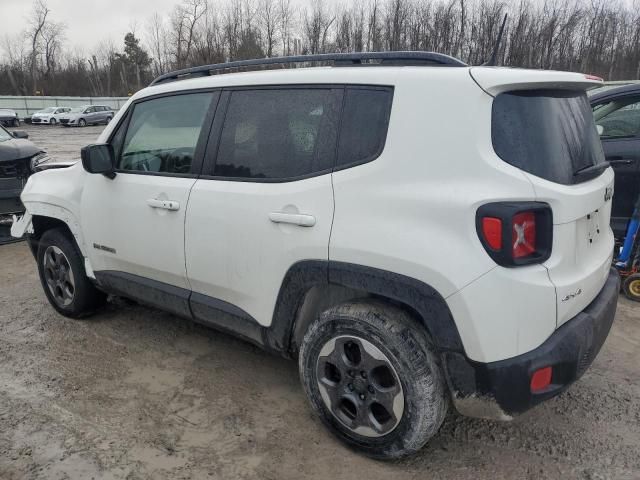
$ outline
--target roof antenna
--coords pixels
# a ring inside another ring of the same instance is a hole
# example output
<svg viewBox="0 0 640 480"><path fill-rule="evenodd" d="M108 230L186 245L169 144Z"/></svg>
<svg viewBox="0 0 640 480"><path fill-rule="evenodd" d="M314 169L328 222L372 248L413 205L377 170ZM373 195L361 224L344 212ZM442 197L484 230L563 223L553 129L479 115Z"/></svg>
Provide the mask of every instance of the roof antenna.
<svg viewBox="0 0 640 480"><path fill-rule="evenodd" d="M490 57L486 62L481 65L483 66L496 66L496 59L499 49L504 31L507 19L508 14L506 12L500 29L498 35L497 39Z"/></svg>

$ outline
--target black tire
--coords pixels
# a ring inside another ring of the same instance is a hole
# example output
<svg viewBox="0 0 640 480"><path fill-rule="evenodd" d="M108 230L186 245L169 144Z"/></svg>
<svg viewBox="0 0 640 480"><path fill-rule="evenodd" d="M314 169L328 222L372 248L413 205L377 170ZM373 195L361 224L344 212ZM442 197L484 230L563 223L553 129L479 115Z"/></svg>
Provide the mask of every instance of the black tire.
<svg viewBox="0 0 640 480"><path fill-rule="evenodd" d="M51 118L49 123L50 123L51 126L55 126L57 124L57 120L55 118Z"/></svg>
<svg viewBox="0 0 640 480"><path fill-rule="evenodd" d="M105 303L106 295L97 289L87 277L84 266L84 259L75 242L65 230L59 229L51 229L44 233L39 242L37 254L38 271L43 289L51 305L62 315L72 318L80 318L86 316ZM61 278L55 278L50 282L51 278L57 275L64 276L64 272L70 270L73 281L66 283L74 288L66 288L64 292L52 285L61 283ZM51 267L51 262L47 266L45 255L60 259L61 268L57 269ZM58 250L64 255L62 259L54 249ZM54 291L60 290L60 294L56 295ZM70 298L65 294L71 293Z"/></svg>
<svg viewBox="0 0 640 480"><path fill-rule="evenodd" d="M81 127L85 127L87 124L86 120L82 118L80 120L79 118L78 125Z"/></svg>
<svg viewBox="0 0 640 480"><path fill-rule="evenodd" d="M13 120L13 127L18 127L20 126L20 122L17 118Z"/></svg>
<svg viewBox="0 0 640 480"><path fill-rule="evenodd" d="M302 383L314 411L334 434L347 445L371 457L379 459L395 459L417 452L437 433L448 411L449 399L443 374L424 327L404 311L377 300L361 300L334 307L322 313L309 328L303 339L299 355L299 369ZM372 344L389 362L384 375L374 374L379 367L367 371L365 356L374 362L381 361L379 357L372 357L362 347L370 349ZM385 411L385 403L394 410L380 418L373 409ZM397 380L404 400L401 412L399 407ZM353 364L347 352L360 350L361 358L356 355ZM392 400L383 400L386 391L391 391ZM341 418L353 421L350 427ZM356 370L350 370L344 373L345 366ZM360 364L365 369L358 374ZM333 365L334 361L345 365Z"/></svg>
<svg viewBox="0 0 640 480"><path fill-rule="evenodd" d="M113 117L107 117L105 121L105 125L107 125L111 122L112 118Z"/></svg>
<svg viewBox="0 0 640 480"><path fill-rule="evenodd" d="M623 285L623 291L626 297L633 301L640 302L640 273L636 273L631 275L630 275L624 280Z"/></svg>

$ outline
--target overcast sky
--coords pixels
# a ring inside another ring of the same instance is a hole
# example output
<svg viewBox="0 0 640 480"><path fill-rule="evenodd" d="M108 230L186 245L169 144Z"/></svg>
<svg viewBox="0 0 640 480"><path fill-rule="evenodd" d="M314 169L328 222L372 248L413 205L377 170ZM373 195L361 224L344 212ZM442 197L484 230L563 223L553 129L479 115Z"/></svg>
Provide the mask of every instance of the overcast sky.
<svg viewBox="0 0 640 480"><path fill-rule="evenodd" d="M51 12L51 20L67 24L65 45L70 48L79 47L88 52L98 43L108 38L112 38L115 42L122 43L125 34L131 29L134 24L139 35L143 34L146 21L155 12L165 14L171 11L174 5L178 4L180 0L46 0ZM9 35L19 35L27 28L29 15L33 4L32 0L0 0L0 36Z"/></svg>

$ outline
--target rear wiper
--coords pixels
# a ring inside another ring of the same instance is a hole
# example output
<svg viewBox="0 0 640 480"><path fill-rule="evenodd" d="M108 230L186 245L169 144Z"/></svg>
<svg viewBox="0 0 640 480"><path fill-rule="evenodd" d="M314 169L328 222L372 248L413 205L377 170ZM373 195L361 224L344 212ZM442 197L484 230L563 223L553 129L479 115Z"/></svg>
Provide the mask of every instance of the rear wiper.
<svg viewBox="0 0 640 480"><path fill-rule="evenodd" d="M608 161L604 161L595 165L584 167L574 171L573 175L574 177L583 175L587 175L599 171L603 171L611 165Z"/></svg>

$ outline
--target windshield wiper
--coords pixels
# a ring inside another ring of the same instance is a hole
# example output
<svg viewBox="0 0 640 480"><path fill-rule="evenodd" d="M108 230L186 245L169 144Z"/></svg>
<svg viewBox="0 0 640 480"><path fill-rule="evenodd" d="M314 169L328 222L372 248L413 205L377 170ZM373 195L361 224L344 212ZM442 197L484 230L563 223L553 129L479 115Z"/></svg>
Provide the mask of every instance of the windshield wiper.
<svg viewBox="0 0 640 480"><path fill-rule="evenodd" d="M608 161L604 161L595 165L584 167L574 171L573 175L574 177L583 175L587 175L596 172L603 171L611 165Z"/></svg>

